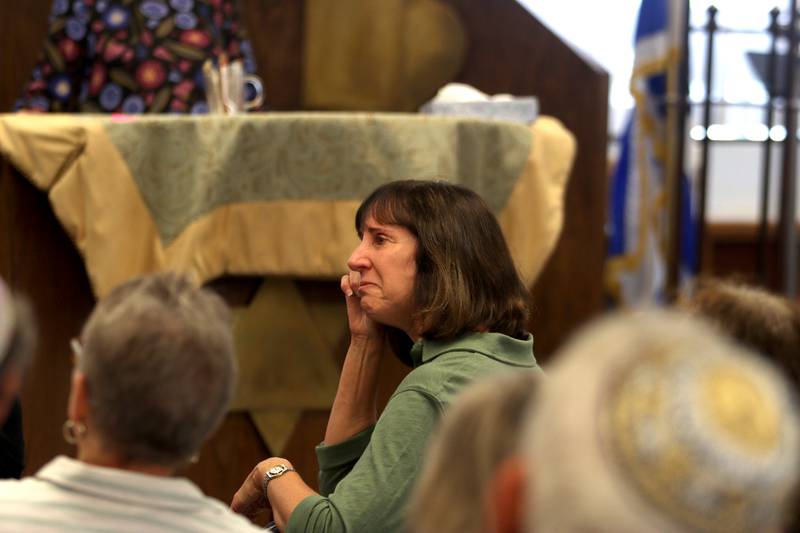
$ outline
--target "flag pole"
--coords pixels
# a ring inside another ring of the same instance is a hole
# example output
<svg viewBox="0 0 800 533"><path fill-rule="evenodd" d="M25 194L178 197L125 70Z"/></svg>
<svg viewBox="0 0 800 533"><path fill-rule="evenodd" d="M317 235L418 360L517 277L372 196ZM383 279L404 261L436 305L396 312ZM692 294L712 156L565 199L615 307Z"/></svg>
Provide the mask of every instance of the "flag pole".
<svg viewBox="0 0 800 533"><path fill-rule="evenodd" d="M666 291L666 298L672 299L677 297L680 280L682 218L683 210L682 179L684 164L686 115L688 110L688 89L689 67L688 57L690 26L690 0L685 0L683 14L680 59L678 69L677 97L674 101L674 110L677 115L675 122L676 127L673 133L675 141L674 150L672 185L671 242L670 258L668 264Z"/></svg>

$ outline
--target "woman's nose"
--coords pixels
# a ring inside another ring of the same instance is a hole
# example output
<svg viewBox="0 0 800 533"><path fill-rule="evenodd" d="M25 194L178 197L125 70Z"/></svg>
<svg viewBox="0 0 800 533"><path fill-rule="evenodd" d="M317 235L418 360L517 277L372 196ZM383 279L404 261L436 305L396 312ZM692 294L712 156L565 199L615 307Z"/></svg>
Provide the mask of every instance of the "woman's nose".
<svg viewBox="0 0 800 533"><path fill-rule="evenodd" d="M361 271L369 267L369 260L364 250L363 241L352 253L348 259L347 264L348 268L353 271Z"/></svg>

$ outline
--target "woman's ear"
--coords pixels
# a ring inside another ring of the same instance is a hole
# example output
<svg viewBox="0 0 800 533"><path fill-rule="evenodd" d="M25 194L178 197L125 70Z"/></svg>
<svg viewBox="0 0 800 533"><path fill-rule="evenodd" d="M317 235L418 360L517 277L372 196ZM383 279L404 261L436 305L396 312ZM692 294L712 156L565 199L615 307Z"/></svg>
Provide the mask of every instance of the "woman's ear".
<svg viewBox="0 0 800 533"><path fill-rule="evenodd" d="M89 411L89 397L88 386L85 375L78 370L73 370L71 380L71 386L68 404L68 419L79 422L86 423Z"/></svg>
<svg viewBox="0 0 800 533"><path fill-rule="evenodd" d="M515 455L507 459L500 464L489 486L487 520L489 533L522 533L525 529L525 518L523 511L526 506L526 486L528 482L526 469L521 457Z"/></svg>

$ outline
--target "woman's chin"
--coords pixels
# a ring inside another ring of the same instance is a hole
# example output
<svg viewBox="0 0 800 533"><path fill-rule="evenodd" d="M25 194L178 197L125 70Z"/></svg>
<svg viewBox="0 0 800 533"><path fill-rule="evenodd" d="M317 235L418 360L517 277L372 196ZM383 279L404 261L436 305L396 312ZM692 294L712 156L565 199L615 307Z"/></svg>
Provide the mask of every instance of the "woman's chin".
<svg viewBox="0 0 800 533"><path fill-rule="evenodd" d="M374 318L370 317L373 321L385 327L389 327L397 329L406 332L407 330L407 324L404 322L396 320L388 319L385 317L377 318L379 317Z"/></svg>
<svg viewBox="0 0 800 533"><path fill-rule="evenodd" d="M407 325L407 317L400 317L397 312L393 312L384 305L373 305L376 303L372 298L362 297L361 302L361 308L370 320L383 326L392 327L406 331ZM379 304L382 302L376 302Z"/></svg>
<svg viewBox="0 0 800 533"><path fill-rule="evenodd" d="M398 327L396 324L397 321L386 315L386 313L382 313L380 309L370 309L369 306L365 306L362 301L362 308L369 319L374 322L383 326L394 327Z"/></svg>

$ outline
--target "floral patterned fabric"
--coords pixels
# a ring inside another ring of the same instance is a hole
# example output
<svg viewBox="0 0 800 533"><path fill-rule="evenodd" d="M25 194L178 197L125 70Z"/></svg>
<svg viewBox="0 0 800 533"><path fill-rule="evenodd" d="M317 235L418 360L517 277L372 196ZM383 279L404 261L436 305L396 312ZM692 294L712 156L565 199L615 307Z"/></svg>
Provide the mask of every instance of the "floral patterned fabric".
<svg viewBox="0 0 800 533"><path fill-rule="evenodd" d="M232 60L241 58L248 73L256 71L251 48L239 21L235 0L54 0L51 11L49 36L44 45L43 57L35 67L14 109L57 112L122 113L204 113L208 111L205 98L202 64L208 58L218 58L224 53Z"/></svg>

